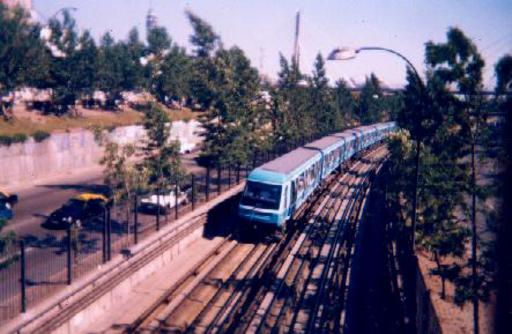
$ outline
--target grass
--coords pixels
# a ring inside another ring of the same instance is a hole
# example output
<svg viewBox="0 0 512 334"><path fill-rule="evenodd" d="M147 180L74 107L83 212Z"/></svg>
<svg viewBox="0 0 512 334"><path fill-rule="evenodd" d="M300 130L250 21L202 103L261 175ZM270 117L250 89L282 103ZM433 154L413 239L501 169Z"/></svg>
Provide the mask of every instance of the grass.
<svg viewBox="0 0 512 334"><path fill-rule="evenodd" d="M0 136L9 136L20 135L33 136L42 133L47 133L67 131L80 128L91 129L103 128L110 129L121 126L140 124L143 118L143 114L132 109L128 109L121 112L110 112L97 110L93 112L84 111L82 117L58 116L36 116L34 112L34 117L16 117L16 109L14 118L8 121L0 119ZM198 117L200 113L191 111L190 109L174 110L164 108L172 121L182 120L187 121Z"/></svg>

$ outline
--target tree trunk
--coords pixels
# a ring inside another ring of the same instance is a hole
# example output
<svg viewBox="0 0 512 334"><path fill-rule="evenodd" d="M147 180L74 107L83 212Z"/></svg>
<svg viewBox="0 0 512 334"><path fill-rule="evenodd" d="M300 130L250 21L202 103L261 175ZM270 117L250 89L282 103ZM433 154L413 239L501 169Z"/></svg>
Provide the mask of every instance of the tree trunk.
<svg viewBox="0 0 512 334"><path fill-rule="evenodd" d="M476 134L472 141L471 148L471 163L472 173L471 177L472 181L472 185L471 189L472 193L471 221L472 229L471 253L472 281L472 292L473 314L473 333L478 334L479 332L479 321L478 316L479 302L478 298L477 265L477 238L476 215Z"/></svg>
<svg viewBox="0 0 512 334"><path fill-rule="evenodd" d="M437 251L434 253L434 257L439 273L439 275L441 279L441 297L444 301L446 297L446 289L444 273L443 273L441 265L440 258Z"/></svg>
<svg viewBox="0 0 512 334"><path fill-rule="evenodd" d="M420 138L416 138L416 143L415 168L414 186L413 184L414 189L412 207L412 214L411 218L412 222L411 230L411 253L414 253L415 249L416 240L415 235L416 230L417 212L418 190L419 175L420 161L420 154L421 142Z"/></svg>

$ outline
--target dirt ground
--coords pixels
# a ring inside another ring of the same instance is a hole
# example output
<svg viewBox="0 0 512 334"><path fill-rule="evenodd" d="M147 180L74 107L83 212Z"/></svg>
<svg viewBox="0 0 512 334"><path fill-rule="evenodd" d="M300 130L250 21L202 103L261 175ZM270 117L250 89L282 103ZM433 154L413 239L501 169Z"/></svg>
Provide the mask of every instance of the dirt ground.
<svg viewBox="0 0 512 334"><path fill-rule="evenodd" d="M57 131L66 131L77 128L88 128L101 127L106 128L138 124L142 121L143 114L126 106L115 112L98 109L86 109L77 105L75 116L67 115L62 116L46 115L34 110L28 110L24 104L18 103L14 106L13 113L13 119L6 121L0 117L0 135L9 135L20 134L32 135L37 131L44 131L50 133ZM184 108L180 110L176 110L163 107L172 121L193 119L198 117L200 113L191 111L190 109Z"/></svg>
<svg viewBox="0 0 512 334"><path fill-rule="evenodd" d="M458 334L468 334L473 333L472 303L466 303L462 308L453 303L454 293L454 286L451 282L446 282L447 292L446 300L441 299L440 295L441 287L441 281L439 276L431 275L430 270L436 267L435 263L426 252L417 252L419 265L427 287L431 292L431 297L436 313L439 318L443 333ZM493 333L493 323L494 317L493 306L495 303L495 299L492 295L490 302L485 304L480 302L479 307L480 333Z"/></svg>

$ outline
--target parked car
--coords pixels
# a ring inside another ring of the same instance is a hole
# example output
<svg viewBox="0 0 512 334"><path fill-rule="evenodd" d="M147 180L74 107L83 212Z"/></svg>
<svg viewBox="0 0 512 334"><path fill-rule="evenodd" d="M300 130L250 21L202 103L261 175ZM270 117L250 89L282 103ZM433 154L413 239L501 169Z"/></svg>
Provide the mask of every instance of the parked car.
<svg viewBox="0 0 512 334"><path fill-rule="evenodd" d="M9 194L5 192L1 191L0 192L0 219L7 220L12 219L14 214L13 210L13 206L17 203L18 199L18 196L14 194Z"/></svg>
<svg viewBox="0 0 512 334"><path fill-rule="evenodd" d="M155 194L145 197L140 200L140 204L138 210L143 213L156 214L158 208L160 205L160 213L164 214L169 213L171 209L175 207L176 203L176 198L174 189L166 194L162 194L158 196ZM178 189L178 205L185 204L188 202L188 194L191 189Z"/></svg>
<svg viewBox="0 0 512 334"><path fill-rule="evenodd" d="M53 229L67 229L72 224L76 224L81 225L86 220L101 216L104 213L105 207L109 203L109 199L105 196L101 194L89 193L83 193L67 201L63 206L53 212L42 225L44 228Z"/></svg>

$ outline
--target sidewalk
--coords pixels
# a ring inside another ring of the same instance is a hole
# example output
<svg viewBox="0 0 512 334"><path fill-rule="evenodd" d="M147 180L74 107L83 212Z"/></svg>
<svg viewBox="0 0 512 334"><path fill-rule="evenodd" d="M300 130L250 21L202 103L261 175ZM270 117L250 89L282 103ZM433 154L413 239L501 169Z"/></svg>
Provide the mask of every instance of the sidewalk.
<svg viewBox="0 0 512 334"><path fill-rule="evenodd" d="M216 247L225 238L219 237L208 239L202 237L192 243L184 250L175 257L169 265L149 276L138 284L113 307L103 314L102 318L98 318L92 323L83 323L77 333L122 333L126 327L133 323L140 315L148 309L176 282L201 261L203 257Z"/></svg>

